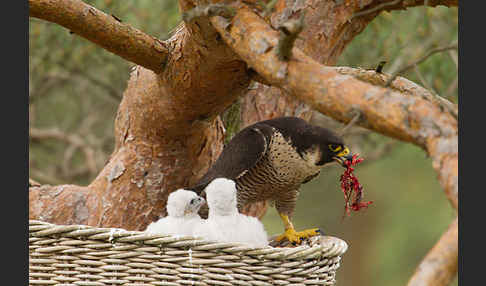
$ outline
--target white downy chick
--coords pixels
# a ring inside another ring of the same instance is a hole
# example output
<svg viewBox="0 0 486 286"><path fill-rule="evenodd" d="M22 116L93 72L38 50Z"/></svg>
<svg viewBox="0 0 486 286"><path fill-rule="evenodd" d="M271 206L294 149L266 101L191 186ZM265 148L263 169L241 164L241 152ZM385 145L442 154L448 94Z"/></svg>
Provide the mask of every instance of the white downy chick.
<svg viewBox="0 0 486 286"><path fill-rule="evenodd" d="M155 222L153 222L147 227L146 232L161 234L180 235L192 235L194 227L203 221L198 214L199 209L205 202L204 198L198 196L195 192L183 189L179 189L171 193L168 197L167 206L166 206L168 215Z"/></svg>
<svg viewBox="0 0 486 286"><path fill-rule="evenodd" d="M254 247L264 247L268 245L268 237L263 225L257 218L240 214L237 209L236 185L234 181L224 178L217 178L210 183L205 189L207 203L209 208L208 219L201 224L195 227L193 235L205 238L205 239L223 242L239 242L248 244Z"/></svg>

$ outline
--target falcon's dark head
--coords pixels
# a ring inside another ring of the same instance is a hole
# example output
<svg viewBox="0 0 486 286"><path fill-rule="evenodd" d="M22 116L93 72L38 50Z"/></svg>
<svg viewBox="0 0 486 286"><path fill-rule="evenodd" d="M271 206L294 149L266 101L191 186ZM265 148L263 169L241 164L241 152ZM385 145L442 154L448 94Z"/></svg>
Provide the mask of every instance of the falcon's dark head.
<svg viewBox="0 0 486 286"><path fill-rule="evenodd" d="M329 158L331 158L331 161L336 161L341 165L346 168L345 162L348 160L352 160L353 155L350 151L348 147L347 147L343 144L329 144L327 145L326 154L322 157L323 163L320 162L316 165L319 165L319 163L324 164L329 161L330 163ZM322 147L320 148L324 148L326 147Z"/></svg>
<svg viewBox="0 0 486 286"><path fill-rule="evenodd" d="M348 147L346 147L341 136L337 134L330 129L310 124L301 118L293 117L281 117L261 122L272 126L282 133L286 139L291 141L291 143L296 149L300 156L305 160L318 166L321 166L327 163L336 161L345 167L344 161L352 159L352 154Z"/></svg>
<svg viewBox="0 0 486 286"><path fill-rule="evenodd" d="M307 149L312 151L317 155L315 164L319 166L335 161L339 163L343 166L345 166L344 161L352 159L352 154L348 147L344 143L341 137L332 131L326 128L310 125L306 138L311 141L307 145L311 147Z"/></svg>

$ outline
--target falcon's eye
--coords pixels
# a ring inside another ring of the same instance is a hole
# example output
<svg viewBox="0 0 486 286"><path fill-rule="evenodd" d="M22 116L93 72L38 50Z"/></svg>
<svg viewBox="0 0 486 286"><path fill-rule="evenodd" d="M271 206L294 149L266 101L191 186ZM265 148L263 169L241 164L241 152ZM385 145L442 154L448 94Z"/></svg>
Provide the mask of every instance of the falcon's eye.
<svg viewBox="0 0 486 286"><path fill-rule="evenodd" d="M337 152L341 150L342 148L342 146L341 145L333 144L329 144L328 146L331 151L333 152Z"/></svg>
<svg viewBox="0 0 486 286"><path fill-rule="evenodd" d="M196 203L197 198L193 198L192 200L191 198L190 204L192 205Z"/></svg>

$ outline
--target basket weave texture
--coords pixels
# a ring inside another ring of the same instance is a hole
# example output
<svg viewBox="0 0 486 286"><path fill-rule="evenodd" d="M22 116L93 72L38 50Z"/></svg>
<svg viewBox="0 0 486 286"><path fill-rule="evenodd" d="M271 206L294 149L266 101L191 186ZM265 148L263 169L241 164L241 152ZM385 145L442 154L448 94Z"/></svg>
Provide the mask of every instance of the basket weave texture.
<svg viewBox="0 0 486 286"><path fill-rule="evenodd" d="M337 237L323 236L311 240L308 245L290 248L252 248L240 243L228 243L214 242L188 236L177 236L159 235L113 228L99 228L82 225L56 225L40 221L29 220L29 285L84 285L88 286L107 285L147 285L229 285L334 285L336 271L340 265L340 259L347 249L347 243Z"/></svg>

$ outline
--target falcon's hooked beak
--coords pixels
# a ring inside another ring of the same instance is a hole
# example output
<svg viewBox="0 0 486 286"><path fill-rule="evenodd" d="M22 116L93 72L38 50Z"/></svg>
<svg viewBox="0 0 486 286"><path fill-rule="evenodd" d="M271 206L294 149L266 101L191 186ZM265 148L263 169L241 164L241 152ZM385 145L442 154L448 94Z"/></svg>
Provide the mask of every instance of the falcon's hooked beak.
<svg viewBox="0 0 486 286"><path fill-rule="evenodd" d="M347 167L345 163L347 161L348 161L352 160L353 156L348 147L344 147L344 149L333 157L332 159L336 161L342 166L345 168Z"/></svg>

